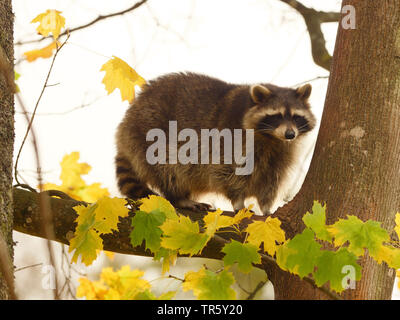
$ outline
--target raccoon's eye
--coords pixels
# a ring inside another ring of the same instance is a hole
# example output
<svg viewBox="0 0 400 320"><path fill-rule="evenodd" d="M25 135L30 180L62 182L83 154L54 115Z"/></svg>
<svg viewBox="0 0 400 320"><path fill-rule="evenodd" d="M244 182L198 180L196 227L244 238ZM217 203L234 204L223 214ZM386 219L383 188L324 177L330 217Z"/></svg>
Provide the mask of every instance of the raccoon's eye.
<svg viewBox="0 0 400 320"><path fill-rule="evenodd" d="M295 121L296 126L300 132L304 132L309 130L309 127L307 119L305 117L297 115L294 115L293 118L294 123Z"/></svg>
<svg viewBox="0 0 400 320"><path fill-rule="evenodd" d="M269 115L264 118L260 121L260 126L272 127L275 128L279 126L283 118L284 117L280 114L276 114L274 115Z"/></svg>

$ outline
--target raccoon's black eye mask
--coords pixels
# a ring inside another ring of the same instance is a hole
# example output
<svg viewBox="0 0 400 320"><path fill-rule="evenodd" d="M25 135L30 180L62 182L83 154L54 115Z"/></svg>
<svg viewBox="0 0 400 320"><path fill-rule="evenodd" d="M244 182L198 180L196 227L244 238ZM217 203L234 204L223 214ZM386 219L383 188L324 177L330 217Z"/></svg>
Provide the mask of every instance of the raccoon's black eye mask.
<svg viewBox="0 0 400 320"><path fill-rule="evenodd" d="M305 117L297 115L295 115L294 114L293 119L299 132L306 132L310 130L310 127L308 121Z"/></svg>
<svg viewBox="0 0 400 320"><path fill-rule="evenodd" d="M258 128L256 129L272 130L276 129L280 124L283 119L283 117L281 114L278 114L274 115L268 115L261 120L258 124Z"/></svg>

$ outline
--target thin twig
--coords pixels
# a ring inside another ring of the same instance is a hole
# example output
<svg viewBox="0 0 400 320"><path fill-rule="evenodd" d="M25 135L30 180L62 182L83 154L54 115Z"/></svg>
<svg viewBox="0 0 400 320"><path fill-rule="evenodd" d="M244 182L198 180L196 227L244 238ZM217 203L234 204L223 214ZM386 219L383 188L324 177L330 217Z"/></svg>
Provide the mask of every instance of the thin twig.
<svg viewBox="0 0 400 320"><path fill-rule="evenodd" d="M304 81L301 82L291 86L292 87L294 88L302 85L306 83L312 82L317 80L328 79L329 79L329 76L317 76L317 77Z"/></svg>
<svg viewBox="0 0 400 320"><path fill-rule="evenodd" d="M40 192L39 197L39 210L41 218L41 227L43 230L47 240L46 242L49 255L50 264L52 265L55 271L55 261L52 248L52 244L50 240L55 238L54 231L54 227L50 208L49 197L42 193L43 189L43 184L41 170L41 164L35 131L31 127L32 140L34 148L36 160L37 170L37 178ZM54 276L55 288L53 291L55 300L59 300L58 290L58 286L57 273L55 272ZM26 111L25 106L19 93L16 93L16 96L22 109ZM25 112L26 119L29 123L29 118Z"/></svg>
<svg viewBox="0 0 400 320"><path fill-rule="evenodd" d="M35 117L36 111L45 90L46 89L49 78L52 71L55 60L58 54L67 41L68 41L69 35L68 35L66 40L62 43L60 47L57 47L57 49L54 55L48 72L43 86L40 94L38 98L33 112L30 120L29 121L27 129L21 145L17 155L15 164L14 169L14 176L17 183L20 184L19 180L18 179L18 164L21 153L22 150L28 135L31 129L33 121ZM17 93L17 97L20 103L22 102L19 95ZM26 109L24 111L26 115L27 114Z"/></svg>
<svg viewBox="0 0 400 320"><path fill-rule="evenodd" d="M148 5L146 7L152 18L156 24L156 26L164 30L173 34L174 35L183 43L188 47L190 48L190 46L186 39L185 39L183 35L176 31L172 29L167 26L163 25L156 16Z"/></svg>
<svg viewBox="0 0 400 320"><path fill-rule="evenodd" d="M177 277L173 275L168 275L168 278L174 279L179 281L184 282L185 280L181 278Z"/></svg>
<svg viewBox="0 0 400 320"><path fill-rule="evenodd" d="M253 300L258 291L262 289L268 281L263 281L259 282L255 289L250 293L246 299L247 300Z"/></svg>
<svg viewBox="0 0 400 320"><path fill-rule="evenodd" d="M46 87L51 87L59 85L61 83L57 82L59 83L49 84L47 84Z"/></svg>
<svg viewBox="0 0 400 320"><path fill-rule="evenodd" d="M36 189L35 189L31 187L27 184L17 184L12 187L19 187L30 190L32 192L37 193Z"/></svg>
<svg viewBox="0 0 400 320"><path fill-rule="evenodd" d="M68 30L60 34L60 37L73 32L84 29L91 26L96 23L105 19L125 14L138 8L148 1L149 0L143 0L128 8L121 11L106 15L99 15L98 17L91 21L85 24ZM22 45L32 43L39 42L45 39L50 38L48 37L41 37L43 38L33 40L16 42L15 45Z"/></svg>
<svg viewBox="0 0 400 320"><path fill-rule="evenodd" d="M47 190L42 192L42 194L43 194L50 197L57 197L66 200L76 200L72 198L67 194L59 190Z"/></svg>
<svg viewBox="0 0 400 320"><path fill-rule="evenodd" d="M21 271L26 269L35 267L43 265L43 263L36 263L38 264L34 264L22 267L15 269L14 273L15 272Z"/></svg>
<svg viewBox="0 0 400 320"><path fill-rule="evenodd" d="M65 111L57 112L38 113L36 113L36 116L60 116L68 114L73 112L87 107L90 106L97 101L103 98L104 97L99 97L95 99L94 99L90 102L86 103L82 103L81 105L71 108ZM23 112L17 112L19 111L15 112L18 113L23 114ZM32 114L31 112L27 112L28 114Z"/></svg>
<svg viewBox="0 0 400 320"><path fill-rule="evenodd" d="M63 293L65 288L66 290L66 297L64 298L68 298L68 294L72 299L76 299L74 292L76 292L76 289L73 283L73 281L71 281L72 277L72 271L75 271L77 274L82 275L81 273L77 271L73 268L65 249L65 245L62 245L61 254L61 269L63 273L65 280L63 287L60 290L59 295L61 296Z"/></svg>

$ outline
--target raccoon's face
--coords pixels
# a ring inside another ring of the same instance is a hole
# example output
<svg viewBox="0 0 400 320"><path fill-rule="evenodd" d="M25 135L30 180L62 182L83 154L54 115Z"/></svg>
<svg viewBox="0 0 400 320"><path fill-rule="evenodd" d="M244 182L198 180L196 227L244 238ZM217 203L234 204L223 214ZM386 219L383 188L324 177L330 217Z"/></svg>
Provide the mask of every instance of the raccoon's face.
<svg viewBox="0 0 400 320"><path fill-rule="evenodd" d="M252 99L255 104L245 115L244 120L244 127L254 129L256 133L268 136L272 136L281 140L290 142L294 140L299 136L312 130L315 126L316 120L310 109L310 105L308 103L308 99L311 93L311 85L308 84L296 89L281 88L269 85L269 88L262 85L255 85L250 88L250 92Z"/></svg>

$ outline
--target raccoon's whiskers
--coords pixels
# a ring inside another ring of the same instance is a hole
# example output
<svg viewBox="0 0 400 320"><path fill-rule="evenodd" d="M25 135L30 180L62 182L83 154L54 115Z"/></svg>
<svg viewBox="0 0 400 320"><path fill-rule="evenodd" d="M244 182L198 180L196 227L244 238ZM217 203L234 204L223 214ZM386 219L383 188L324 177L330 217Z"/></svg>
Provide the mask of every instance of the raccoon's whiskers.
<svg viewBox="0 0 400 320"><path fill-rule="evenodd" d="M257 129L255 130L256 134L258 132L268 132L273 130L271 129Z"/></svg>
<svg viewBox="0 0 400 320"><path fill-rule="evenodd" d="M275 128L272 126L265 124L263 125L258 126L257 130L266 130L273 131Z"/></svg>
<svg viewBox="0 0 400 320"><path fill-rule="evenodd" d="M307 129L309 126L308 122L307 124L303 124L305 125L299 127L298 130L298 131L302 132L300 131L307 131L309 130L305 130L303 129Z"/></svg>

